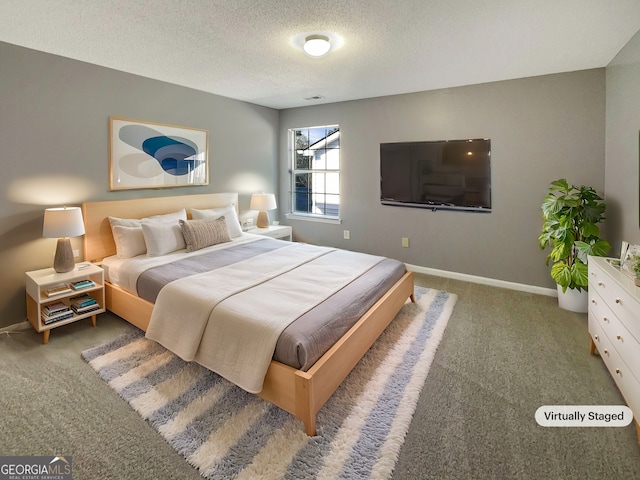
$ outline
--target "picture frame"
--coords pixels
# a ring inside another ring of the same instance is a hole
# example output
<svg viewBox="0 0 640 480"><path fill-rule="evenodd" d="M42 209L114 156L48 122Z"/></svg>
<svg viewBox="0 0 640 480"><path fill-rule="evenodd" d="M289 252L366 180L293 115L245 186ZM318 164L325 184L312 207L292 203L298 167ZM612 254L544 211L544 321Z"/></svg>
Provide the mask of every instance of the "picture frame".
<svg viewBox="0 0 640 480"><path fill-rule="evenodd" d="M208 130L135 120L112 116L109 119L110 150L109 159L109 172L110 190L182 187L183 186L201 186L209 184L209 170L208 161L209 139Z"/></svg>
<svg viewBox="0 0 640 480"><path fill-rule="evenodd" d="M621 271L625 274L631 277L635 278L636 274L634 268L638 258L640 258L640 245L627 244L626 249L623 253L623 257L621 265Z"/></svg>

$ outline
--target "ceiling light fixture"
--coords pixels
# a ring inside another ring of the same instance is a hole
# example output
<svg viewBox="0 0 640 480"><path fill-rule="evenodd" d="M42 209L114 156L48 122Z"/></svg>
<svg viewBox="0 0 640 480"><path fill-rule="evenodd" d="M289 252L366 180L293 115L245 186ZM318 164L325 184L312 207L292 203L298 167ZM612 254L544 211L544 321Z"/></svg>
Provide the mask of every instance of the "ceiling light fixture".
<svg viewBox="0 0 640 480"><path fill-rule="evenodd" d="M304 51L308 54L312 56L317 57L325 55L330 49L331 45L327 36L321 35L311 35L306 37L304 47Z"/></svg>

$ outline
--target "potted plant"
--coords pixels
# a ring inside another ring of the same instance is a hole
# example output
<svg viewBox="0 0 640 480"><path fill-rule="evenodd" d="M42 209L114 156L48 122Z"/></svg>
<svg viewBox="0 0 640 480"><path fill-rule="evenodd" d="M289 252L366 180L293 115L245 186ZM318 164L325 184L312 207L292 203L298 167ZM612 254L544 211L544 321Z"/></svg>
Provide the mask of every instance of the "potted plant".
<svg viewBox="0 0 640 480"><path fill-rule="evenodd" d="M640 256L638 255L637 255L633 257L634 264L633 265L633 270L635 274L634 282L636 286L640 286Z"/></svg>
<svg viewBox="0 0 640 480"><path fill-rule="evenodd" d="M587 311L586 291L588 284L588 269L587 264L589 255L600 256L606 255L610 248L610 243L599 238L600 232L597 224L603 222L606 204L592 187L569 185L565 179L560 179L551 183L550 187L541 207L544 221L539 239L540 248L544 249L551 246L552 250L547 257L547 266L552 261L551 275L557 284L560 307L575 311ZM580 292L584 292L585 299L576 304L571 297Z"/></svg>

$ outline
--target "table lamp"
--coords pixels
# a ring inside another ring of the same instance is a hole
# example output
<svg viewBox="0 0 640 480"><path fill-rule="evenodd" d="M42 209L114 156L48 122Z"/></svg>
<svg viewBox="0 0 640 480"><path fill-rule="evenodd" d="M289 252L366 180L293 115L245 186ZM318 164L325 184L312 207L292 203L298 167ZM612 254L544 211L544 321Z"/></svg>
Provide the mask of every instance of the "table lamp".
<svg viewBox="0 0 640 480"><path fill-rule="evenodd" d="M74 269L75 263L70 238L82 235L85 233L81 209L78 207L49 208L45 210L43 229L43 236L49 238L58 238L57 246L55 254L53 266L56 272L61 273L68 272Z"/></svg>
<svg viewBox="0 0 640 480"><path fill-rule="evenodd" d="M272 210L277 208L276 200L274 194L253 194L251 198L250 207L251 210L258 210L259 212L257 220L257 228L267 228L270 224L268 210Z"/></svg>

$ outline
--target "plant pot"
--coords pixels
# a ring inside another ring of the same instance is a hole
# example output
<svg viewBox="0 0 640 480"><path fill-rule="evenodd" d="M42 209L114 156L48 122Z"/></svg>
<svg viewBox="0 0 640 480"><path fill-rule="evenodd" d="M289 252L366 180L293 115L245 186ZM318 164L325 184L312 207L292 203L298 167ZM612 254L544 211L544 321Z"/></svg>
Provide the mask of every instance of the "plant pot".
<svg viewBox="0 0 640 480"><path fill-rule="evenodd" d="M567 288L566 292L563 293L561 285L557 285L558 297L558 301L560 308L574 312L585 313L588 311L588 293L585 289L580 291L576 289Z"/></svg>

